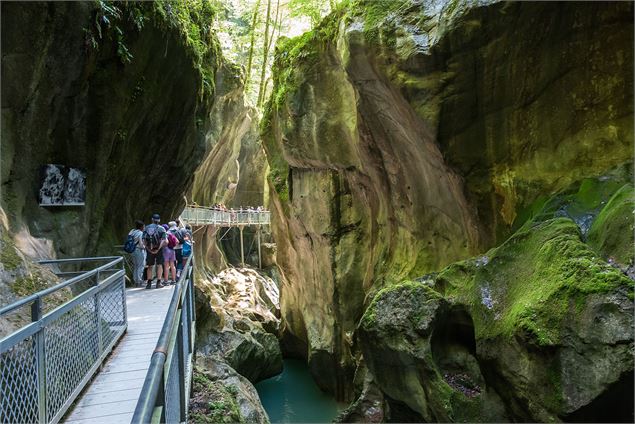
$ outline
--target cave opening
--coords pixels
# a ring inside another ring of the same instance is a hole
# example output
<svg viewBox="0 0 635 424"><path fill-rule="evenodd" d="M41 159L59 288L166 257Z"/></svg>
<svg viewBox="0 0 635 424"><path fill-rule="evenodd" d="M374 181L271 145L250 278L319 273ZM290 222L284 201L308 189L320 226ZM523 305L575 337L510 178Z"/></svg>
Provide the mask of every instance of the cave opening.
<svg viewBox="0 0 635 424"><path fill-rule="evenodd" d="M476 344L474 332L474 325L471 317L465 308L459 307L452 307L431 336L431 347L433 359L447 384L469 397L473 397L479 395L485 382L476 356Z"/></svg>

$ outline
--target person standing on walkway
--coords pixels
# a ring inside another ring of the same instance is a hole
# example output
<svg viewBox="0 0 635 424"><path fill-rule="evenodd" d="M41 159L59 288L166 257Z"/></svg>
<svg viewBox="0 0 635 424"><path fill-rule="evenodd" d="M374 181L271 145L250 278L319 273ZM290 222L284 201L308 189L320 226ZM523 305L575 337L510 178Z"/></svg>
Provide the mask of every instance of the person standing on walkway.
<svg viewBox="0 0 635 424"><path fill-rule="evenodd" d="M188 259L192 255L193 249L193 245L194 241L193 238L193 234L191 230L191 227L188 223L185 227L183 235L184 241L182 248L182 269L184 266Z"/></svg>
<svg viewBox="0 0 635 424"><path fill-rule="evenodd" d="M167 244L164 248L164 255L163 253L164 261L164 280L166 281L166 285L169 284L175 284L176 278L176 273L175 260L176 262L175 248L178 244L178 239L173 233L169 231L170 226L163 224L167 237ZM175 223L173 221L169 224ZM169 279L170 274L172 278Z"/></svg>
<svg viewBox="0 0 635 424"><path fill-rule="evenodd" d="M176 279L179 280L182 268L182 249L184 241L183 234L185 230L184 228L179 228L180 221L177 218L177 221L171 221L168 223L169 227L169 232L175 236L178 240L178 244L174 247L176 268Z"/></svg>
<svg viewBox="0 0 635 424"><path fill-rule="evenodd" d="M128 235L133 237L135 244L135 249L131 254L133 262L133 280L136 286L141 286L144 279L144 269L146 258L146 253L143 240L143 235L145 227L144 223L138 219L135 223L135 228L130 231Z"/></svg>
<svg viewBox="0 0 635 424"><path fill-rule="evenodd" d="M160 288L164 286L162 279L163 275L163 265L164 261L163 254L163 250L167 243L167 234L165 230L160 224L160 218L159 214L152 214L152 223L145 227L143 239L146 252L146 264L148 267L146 274L146 289L150 289L152 282L152 267L156 266L156 271L155 275L157 279L156 288Z"/></svg>

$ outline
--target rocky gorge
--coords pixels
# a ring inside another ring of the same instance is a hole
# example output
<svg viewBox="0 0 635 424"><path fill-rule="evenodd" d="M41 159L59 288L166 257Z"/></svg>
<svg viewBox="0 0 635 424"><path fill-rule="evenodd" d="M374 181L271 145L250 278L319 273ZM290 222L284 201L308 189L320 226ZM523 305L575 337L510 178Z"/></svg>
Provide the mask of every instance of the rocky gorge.
<svg viewBox="0 0 635 424"><path fill-rule="evenodd" d="M508 421L601 420L609 401L615 407L609 420L632 420L633 324L633 208L632 181L632 4L504 3L469 5L459 2L358 2L333 13L312 32L278 44L275 87L261 126L270 172L274 233L284 279L281 289L281 311L286 331L283 346L289 354L305 356L319 385L339 398L355 402L342 421ZM605 227L608 214L618 220L624 244ZM611 241L608 249L598 246L596 233Z"/></svg>
<svg viewBox="0 0 635 424"><path fill-rule="evenodd" d="M283 357L305 360L318 386L349 406L335 419L340 422L633 422L635 244L633 170L633 4L616 2L526 2L411 0L344 0L308 33L276 42L272 93L261 112L245 100L244 69L224 58L212 23L215 12L202 0L183 17L175 2L2 2L2 122L0 238L0 292L5 303L54 283L54 279L32 263L33 258L109 255L133 220L155 213L176 217L185 204L267 205L272 212L271 233L263 240L263 269L239 266L236 235L210 227L196 229L196 368L189 416L193 422L269 422L253 384L282 372ZM61 163L87 172L85 206L45 208L37 204L40 165Z"/></svg>

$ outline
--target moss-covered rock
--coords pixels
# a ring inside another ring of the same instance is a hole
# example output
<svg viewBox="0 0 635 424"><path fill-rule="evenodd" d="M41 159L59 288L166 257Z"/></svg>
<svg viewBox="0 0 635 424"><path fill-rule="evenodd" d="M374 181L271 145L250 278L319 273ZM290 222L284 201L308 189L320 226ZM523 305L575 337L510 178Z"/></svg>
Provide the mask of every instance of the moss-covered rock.
<svg viewBox="0 0 635 424"><path fill-rule="evenodd" d="M353 333L372 295L386 285L434 271L500 244L540 212L551 195L582 179L602 176L631 159L633 133L632 112L632 4L585 3L581 8L569 3L386 1L347 1L312 32L278 44L274 69L274 88L260 127L270 169L269 184L272 191L273 229L284 279L281 308L295 352L307 351L319 385L349 399L357 356ZM571 193L587 216L567 205L558 213L574 218L585 236L591 223L608 199L599 192L613 192L612 182L596 186L590 179ZM552 266L570 267L571 275L582 276L582 269L565 263ZM575 227L568 224L565 233L573 240ZM582 248L572 241L568 248Z"/></svg>
<svg viewBox="0 0 635 424"><path fill-rule="evenodd" d="M392 402L401 402L411 410L411 419L428 422L467 421L499 422L508 420L503 403L495 391L486 385L476 357L473 325L469 314L461 307L453 306L439 293L423 282L405 282L392 285L383 289L376 294L360 323L359 339L365 359L378 387L387 397L389 406Z"/></svg>
<svg viewBox="0 0 635 424"><path fill-rule="evenodd" d="M200 363L195 367L193 377L192 397L190 401L189 420L195 423L269 423L268 417L261 405L256 390L250 382L224 363L207 360Z"/></svg>
<svg viewBox="0 0 635 424"><path fill-rule="evenodd" d="M626 184L615 193L598 215L590 229L587 242L606 258L627 267L632 267L634 263L635 247L634 241L635 207L635 192L631 184Z"/></svg>
<svg viewBox="0 0 635 424"><path fill-rule="evenodd" d="M633 322L633 295L635 283L620 270L605 261L583 241L578 225L568 217L547 217L545 213L525 225L504 243L480 257L456 263L420 282L408 282L388 286L377 293L360 322L359 335L364 357L380 388L387 396L406 404L425 420L505 421L510 420L533 421L587 420L616 421L632 420ZM627 197L622 187L612 199Z"/></svg>

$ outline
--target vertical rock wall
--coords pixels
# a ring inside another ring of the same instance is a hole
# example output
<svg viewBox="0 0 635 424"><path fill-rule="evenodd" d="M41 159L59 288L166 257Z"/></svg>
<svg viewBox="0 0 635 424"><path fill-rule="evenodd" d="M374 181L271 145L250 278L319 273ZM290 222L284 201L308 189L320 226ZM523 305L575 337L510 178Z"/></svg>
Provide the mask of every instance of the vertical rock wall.
<svg viewBox="0 0 635 424"><path fill-rule="evenodd" d="M151 3L130 4L118 3L121 13L118 19L106 14L97 2L3 2L2 8L2 203L14 231L26 227L33 236L54 240L56 252L62 256L85 256L107 252L116 244L120 244L134 219L148 220L151 213L158 212L166 219L173 217L184 203L183 196L192 184L195 171L209 151L213 136L224 123L209 116L214 108L220 109L218 96L239 74L237 69L225 65L213 37L201 41L210 44L202 69L184 35L168 22L169 17L156 13ZM57 163L85 169L87 176L86 206L43 208L38 206L39 166L48 163ZM211 75L211 81L204 81L203 75Z"/></svg>
<svg viewBox="0 0 635 424"><path fill-rule="evenodd" d="M311 33L278 44L274 92L263 122L263 140L271 170L269 177L279 262L286 278L281 289L281 309L287 331L287 349L307 356L319 384L344 399L350 395L356 358L355 332L370 293L398 279L414 278L485 249L501 241L543 204L547 196L580 177L598 175L630 159L633 133L632 114L632 4L498 3L454 12L448 2L441 11L456 18L431 22L425 1L391 10L367 1L359 14L354 10L336 12Z"/></svg>

